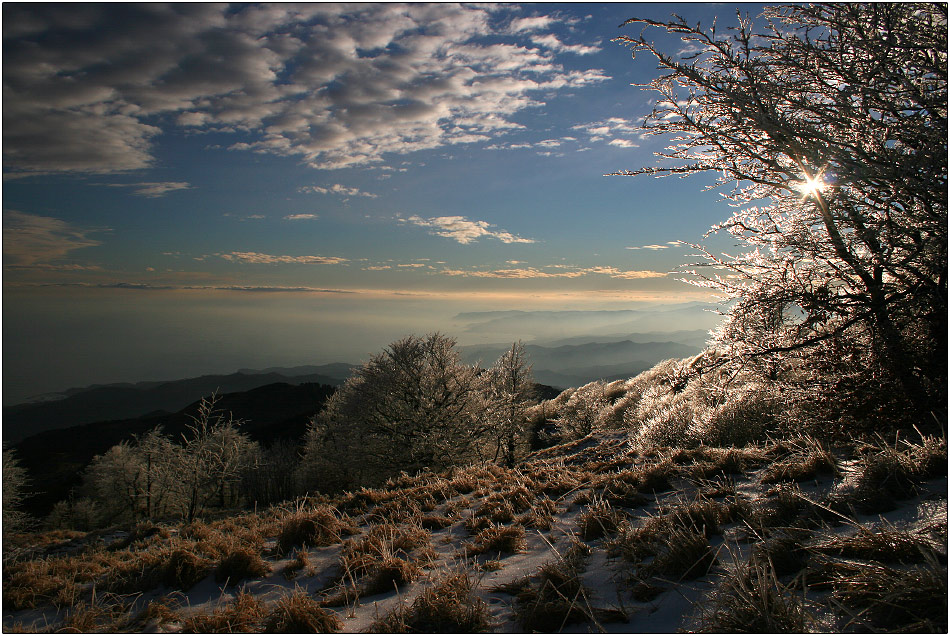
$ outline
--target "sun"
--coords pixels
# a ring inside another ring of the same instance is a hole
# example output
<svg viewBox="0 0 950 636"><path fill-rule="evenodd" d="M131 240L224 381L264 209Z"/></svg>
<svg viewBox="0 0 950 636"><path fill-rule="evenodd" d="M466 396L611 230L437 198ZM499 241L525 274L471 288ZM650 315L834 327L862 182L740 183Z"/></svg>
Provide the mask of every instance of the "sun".
<svg viewBox="0 0 950 636"><path fill-rule="evenodd" d="M802 193L803 198L814 197L828 186L823 180L821 174L819 174L813 177L806 177L803 181L796 185L796 189Z"/></svg>

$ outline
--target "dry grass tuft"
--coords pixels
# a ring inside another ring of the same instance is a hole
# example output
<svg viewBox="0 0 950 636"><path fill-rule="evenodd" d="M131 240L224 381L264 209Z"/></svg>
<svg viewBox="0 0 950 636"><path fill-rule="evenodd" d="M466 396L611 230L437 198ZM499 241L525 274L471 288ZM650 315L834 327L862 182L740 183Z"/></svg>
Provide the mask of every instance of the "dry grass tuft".
<svg viewBox="0 0 950 636"><path fill-rule="evenodd" d="M246 578L261 578L270 573L270 566L263 560L258 552L245 547L236 549L224 557L215 570L215 580L219 583L225 582L229 585L235 585Z"/></svg>
<svg viewBox="0 0 950 636"><path fill-rule="evenodd" d="M939 476L945 476L947 468L946 439L924 436L918 444L904 440L890 445L881 440L875 445L867 447L861 459L861 470L854 488L840 503L852 505L862 513L873 514L887 512L897 507L897 501L915 496L918 492L917 487L924 480Z"/></svg>
<svg viewBox="0 0 950 636"><path fill-rule="evenodd" d="M136 623L143 627L135 631L150 632L155 632L160 627L168 623L180 621L181 617L177 610L178 604L164 597L149 602L136 618Z"/></svg>
<svg viewBox="0 0 950 636"><path fill-rule="evenodd" d="M307 569L310 567L309 555L305 549L298 549L295 554L294 559L284 567L282 573L287 580L291 580L296 576L299 571Z"/></svg>
<svg viewBox="0 0 950 636"><path fill-rule="evenodd" d="M211 614L192 614L185 619L182 626L182 633L245 633L260 632L263 619L268 615L266 605L251 594L240 591L231 602L224 606L215 608Z"/></svg>
<svg viewBox="0 0 950 636"><path fill-rule="evenodd" d="M800 439L787 441L786 445L790 447L789 456L770 465L761 478L761 483L774 483L786 481L794 481L799 482L817 478L819 474L838 474L837 464L834 456L824 443L811 436L805 436Z"/></svg>
<svg viewBox="0 0 950 636"><path fill-rule="evenodd" d="M344 626L342 621L334 612L324 609L321 605L302 590L298 590L292 594L284 597L275 603L264 622L264 631L268 633L336 633L341 631Z"/></svg>
<svg viewBox="0 0 950 636"><path fill-rule="evenodd" d="M587 622L595 619L595 611L588 603L590 592L580 580L584 561L590 550L582 544L575 544L567 554L542 566L531 584L524 585L517 591L515 617L522 629L529 632L560 632L566 625Z"/></svg>
<svg viewBox="0 0 950 636"><path fill-rule="evenodd" d="M757 502L749 515L748 521L753 527L762 529L797 525L801 526L825 515L823 510L806 499L798 486L794 484L780 484L767 493L768 497ZM836 518L831 521L837 522Z"/></svg>
<svg viewBox="0 0 950 636"><path fill-rule="evenodd" d="M899 569L876 563L863 563L841 562L834 564L831 569L832 597L843 606L854 611L848 627L862 631L925 632L946 633L948 628L947 615L947 566L930 557L924 564Z"/></svg>
<svg viewBox="0 0 950 636"><path fill-rule="evenodd" d="M341 541L343 535L352 533L353 529L348 519L329 506L319 506L311 511L300 510L289 514L283 520L277 543L277 549L279 553L286 554L295 547L302 546L318 547L332 545Z"/></svg>
<svg viewBox="0 0 950 636"><path fill-rule="evenodd" d="M473 633L489 631L492 626L488 609L484 601L474 594L476 584L467 572L459 570L448 574L431 586L427 586L413 602L410 606L400 605L388 615L371 626L370 631L376 633Z"/></svg>
<svg viewBox="0 0 950 636"><path fill-rule="evenodd" d="M419 521L422 528L429 530L437 530L446 528L454 524L456 518L443 515L424 515Z"/></svg>
<svg viewBox="0 0 950 636"><path fill-rule="evenodd" d="M828 533L808 547L814 552L850 559L871 560L884 562L908 564L913 563L922 563L933 558L946 558L946 546L921 533L897 528L890 524L884 523L879 528L871 529L858 525L856 534L852 536L844 536Z"/></svg>
<svg viewBox="0 0 950 636"><path fill-rule="evenodd" d="M362 594L369 596L377 594L390 592L408 584L418 578L422 571L417 566L402 558L394 556L388 556L374 562L363 584Z"/></svg>
<svg viewBox="0 0 950 636"><path fill-rule="evenodd" d="M162 583L168 587L186 591L205 578L211 571L210 561L190 550L184 548L180 548L173 551L167 558L162 569Z"/></svg>
<svg viewBox="0 0 950 636"><path fill-rule="evenodd" d="M648 465L640 469L635 486L639 491L647 493L652 492L664 492L672 489L672 481L679 473L679 468L669 459Z"/></svg>
<svg viewBox="0 0 950 636"><path fill-rule="evenodd" d="M530 528L541 530L550 530L554 522L554 515L558 509L557 503L547 497L543 497L536 502L534 506L530 511L516 517L515 523Z"/></svg>
<svg viewBox="0 0 950 636"><path fill-rule="evenodd" d="M414 561L418 560L427 563L432 559L430 533L419 526L397 526L392 524L376 525L364 537L346 542L340 557L340 567L344 577L354 583L357 578L363 578L362 593L371 595L391 591L416 579L422 573Z"/></svg>
<svg viewBox="0 0 950 636"><path fill-rule="evenodd" d="M476 535L471 543L466 544L465 549L469 555L489 554L494 555L511 554L523 551L526 547L525 530L523 526L518 525L506 526L491 524Z"/></svg>
<svg viewBox="0 0 950 636"><path fill-rule="evenodd" d="M621 523L624 519L624 515L618 511L607 501L603 499L595 499L577 518L576 522L582 539L586 541L596 539L615 534Z"/></svg>
<svg viewBox="0 0 950 636"><path fill-rule="evenodd" d="M136 550L145 548L155 543L167 540L171 535L167 527L157 525L149 521L140 522L134 526L126 537L109 545L107 549L112 552L125 549Z"/></svg>
<svg viewBox="0 0 950 636"><path fill-rule="evenodd" d="M807 611L800 598L793 594L781 584L768 562L761 559L753 558L748 561L737 560L719 580L715 589L698 607L711 607L710 611L703 611L700 618L698 631L720 633L748 632L753 633L803 633L814 629L815 621Z"/></svg>
<svg viewBox="0 0 950 636"><path fill-rule="evenodd" d="M646 574L665 578L669 577L678 581L695 579L706 575L717 560L708 539L703 533L694 529L682 528L674 528L670 534L659 536L659 548L654 559L644 570Z"/></svg>

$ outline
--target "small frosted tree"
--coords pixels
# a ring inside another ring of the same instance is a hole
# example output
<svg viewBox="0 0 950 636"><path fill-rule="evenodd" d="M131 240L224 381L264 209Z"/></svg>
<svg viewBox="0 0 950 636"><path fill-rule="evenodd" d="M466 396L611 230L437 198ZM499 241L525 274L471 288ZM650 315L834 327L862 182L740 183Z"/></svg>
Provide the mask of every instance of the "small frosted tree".
<svg viewBox="0 0 950 636"><path fill-rule="evenodd" d="M529 406L533 404L535 396L535 386L530 365L522 343L517 341L501 356L485 374L485 390L489 407L487 411L488 425L495 443L494 462L502 458L507 466L513 466L517 458L518 449L526 440L528 434L526 413Z"/></svg>
<svg viewBox="0 0 950 636"><path fill-rule="evenodd" d="M200 401L197 412L183 437L182 444L177 454L176 468L179 478L177 485L183 516L191 522L206 506L215 503L221 508L236 503L237 494L233 489L239 482L246 467L252 459L256 445L238 429L238 422L216 409L217 396L213 395Z"/></svg>
<svg viewBox="0 0 950 636"><path fill-rule="evenodd" d="M176 479L174 461L177 449L171 440L165 436L161 426L157 426L141 438L135 438L135 451L139 458L143 475L140 481L142 505L143 512L146 518L153 518L165 515L173 502L174 483Z"/></svg>
<svg viewBox="0 0 950 636"><path fill-rule="evenodd" d="M162 517L174 511L178 503L177 495L180 478L178 461L180 449L162 433L162 427L156 427L142 437L134 436L131 440L120 442L101 455L95 457L84 472L82 492L95 504L99 523L110 523L118 521Z"/></svg>
<svg viewBox="0 0 950 636"><path fill-rule="evenodd" d="M302 473L311 486L323 489L353 486L380 481L403 470L413 472L424 468L439 469L477 458L486 430L481 415L484 405L476 369L462 364L453 338L436 333L424 337L410 336L394 342L359 368L328 401L319 415L314 418L308 431Z"/></svg>
<svg viewBox="0 0 950 636"><path fill-rule="evenodd" d="M27 516L19 508L26 495L27 475L26 471L19 463L11 449L3 449L2 481L2 511L3 533L6 534L19 531L26 525Z"/></svg>
<svg viewBox="0 0 950 636"><path fill-rule="evenodd" d="M561 440L567 441L581 438L602 428L610 402L606 392L607 385L602 381L595 381L576 389L562 406L557 409L558 414L555 420L557 433Z"/></svg>
<svg viewBox="0 0 950 636"><path fill-rule="evenodd" d="M688 24L679 17L667 22L633 18L626 23L656 27L680 36L691 53L669 54L643 36L618 38L635 52L652 53L663 73L647 86L660 97L645 126L648 131L673 138L661 165L616 174L690 175L710 171L718 174L723 195L738 208L730 219L712 229L730 234L745 250L734 256L719 255L696 245L720 275L694 274L693 282L721 293L731 304L730 315L715 337L720 359L754 364L773 377L791 363L811 372L811 389L849 375L875 387L896 385L917 414L945 409L947 372L947 4L903 3L832 4L767 7L761 31L746 18L730 33Z"/></svg>
<svg viewBox="0 0 950 636"><path fill-rule="evenodd" d="M85 470L83 480L83 490L88 496L99 504L98 509L101 515L99 522L105 524L127 520L136 520L142 516L143 486L146 482L142 459L132 444L123 441L102 454L95 457Z"/></svg>

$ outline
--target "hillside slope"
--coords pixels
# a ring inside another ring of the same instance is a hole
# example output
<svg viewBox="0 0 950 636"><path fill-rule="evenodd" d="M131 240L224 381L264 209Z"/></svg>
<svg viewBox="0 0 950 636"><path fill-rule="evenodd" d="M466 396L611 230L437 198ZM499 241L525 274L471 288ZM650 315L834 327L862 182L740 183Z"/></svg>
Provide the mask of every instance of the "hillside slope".
<svg viewBox="0 0 950 636"><path fill-rule="evenodd" d="M538 452L513 469L483 465L393 480L383 488L296 501L265 511L187 525L146 523L130 529L21 539L33 549L5 571L3 627L10 629L78 629L82 631L425 631L549 631L671 632L685 628L716 631L946 631L947 454L945 440L935 438L835 452L809 438L736 449L701 447L695 449L633 448L627 433L614 431Z"/></svg>

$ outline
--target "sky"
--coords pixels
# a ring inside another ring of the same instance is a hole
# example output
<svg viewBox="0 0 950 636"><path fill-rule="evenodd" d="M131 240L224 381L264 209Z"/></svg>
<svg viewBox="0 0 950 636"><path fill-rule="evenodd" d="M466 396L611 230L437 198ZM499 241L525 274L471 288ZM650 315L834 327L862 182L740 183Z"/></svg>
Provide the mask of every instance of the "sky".
<svg viewBox="0 0 950 636"><path fill-rule="evenodd" d="M631 16L667 19L673 12L704 24L734 22L737 8L754 16L762 7L748 4L262 4L3 4L3 402L13 403L33 394L102 382L169 379L256 366L358 362L401 335L439 330L467 341L458 313L497 310L607 310L662 306L709 298L703 291L679 281L675 270L692 259L689 246L732 210L706 187L713 180L604 176L650 164L669 140L647 137L639 129L655 95L638 87L658 74L654 60L631 52L612 38L639 35L640 26L618 26ZM674 36L652 32L672 53L688 53Z"/></svg>

